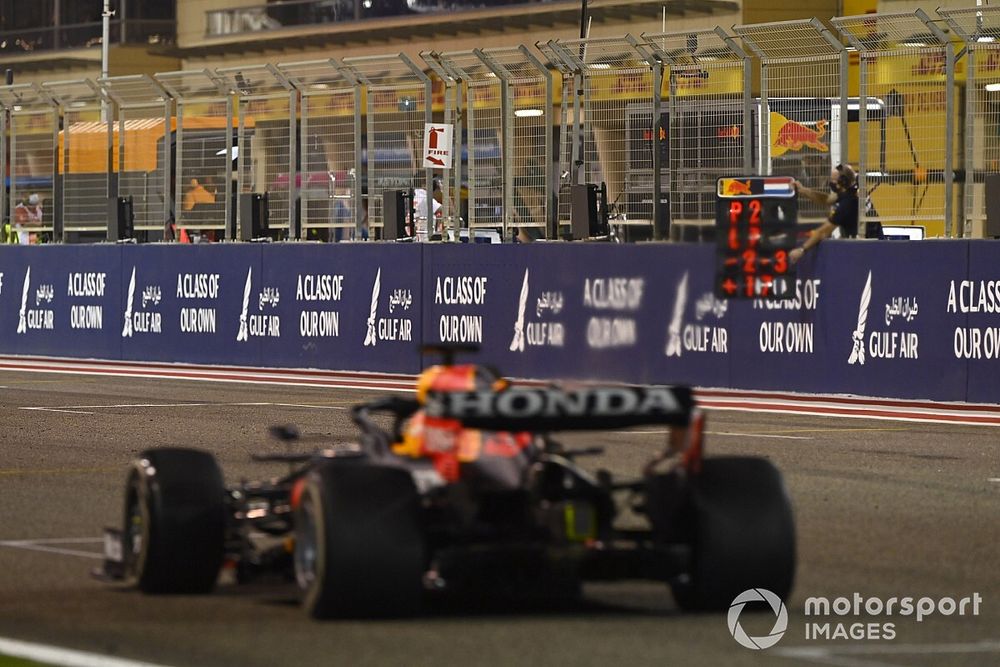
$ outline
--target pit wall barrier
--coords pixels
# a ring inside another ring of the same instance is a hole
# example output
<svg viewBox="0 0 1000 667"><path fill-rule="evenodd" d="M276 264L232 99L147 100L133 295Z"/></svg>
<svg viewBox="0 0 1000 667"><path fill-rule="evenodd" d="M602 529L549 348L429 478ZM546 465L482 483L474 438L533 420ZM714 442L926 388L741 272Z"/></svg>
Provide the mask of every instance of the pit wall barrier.
<svg viewBox="0 0 1000 667"><path fill-rule="evenodd" d="M825 242L799 264L796 297L785 301L720 300L712 293L714 246L678 244L537 244L512 246L376 244L6 246L0 248L0 353L119 360L414 373L433 360L418 351L424 343L475 343L481 347L480 361L493 364L512 377L593 379L642 383L686 383L698 386L850 394L901 398L1000 403L1000 245L997 241L952 241L906 242Z"/></svg>

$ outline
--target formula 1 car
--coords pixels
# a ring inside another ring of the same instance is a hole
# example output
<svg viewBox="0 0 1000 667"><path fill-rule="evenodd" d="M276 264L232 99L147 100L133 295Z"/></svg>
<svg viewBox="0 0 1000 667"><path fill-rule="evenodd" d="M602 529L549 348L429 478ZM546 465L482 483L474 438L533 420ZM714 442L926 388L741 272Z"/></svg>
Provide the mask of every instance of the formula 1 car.
<svg viewBox="0 0 1000 667"><path fill-rule="evenodd" d="M795 564L795 532L790 502L779 471L764 458L703 456L703 420L688 388L607 386L578 388L512 386L484 366L448 363L427 369L419 379L415 397L384 397L355 407L351 414L361 433L357 443L313 452L253 456L256 460L289 462L292 472L279 479L225 486L217 461L207 452L176 447L141 452L128 471L123 527L105 529L105 562L97 573L102 579L130 582L146 593L209 593L224 567L234 570L237 583L276 573L296 581L304 608L313 618L413 615L437 591L495 594L517 588L544 596L572 597L579 593L583 580L643 579L667 582L682 610L724 610L746 588L767 588L786 600L791 590ZM552 432L624 428L648 424L670 425L667 448L634 479L617 481L606 471L587 472L576 460L601 450L565 448L549 436ZM275 427L271 433L291 443L298 436L293 427Z"/></svg>

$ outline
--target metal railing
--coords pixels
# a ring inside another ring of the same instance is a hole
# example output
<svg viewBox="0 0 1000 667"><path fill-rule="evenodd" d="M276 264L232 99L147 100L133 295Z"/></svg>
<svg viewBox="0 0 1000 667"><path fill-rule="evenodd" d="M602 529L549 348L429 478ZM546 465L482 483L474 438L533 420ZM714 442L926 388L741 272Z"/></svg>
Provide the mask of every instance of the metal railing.
<svg viewBox="0 0 1000 667"><path fill-rule="evenodd" d="M245 194L267 194L269 228L285 231L292 238L299 236L292 227L295 219L297 146L296 137L298 95L291 83L273 64L252 66L241 66L216 70L237 101L237 134L236 149L237 191L241 197ZM241 232L251 222L244 219L244 207L236 203L236 229Z"/></svg>
<svg viewBox="0 0 1000 667"><path fill-rule="evenodd" d="M987 175L1000 175L1000 110L996 103L1000 85L1000 7L978 7L937 11L964 43L966 67L964 134L964 190L962 235L968 237L975 235L993 235L998 232L986 229L986 207Z"/></svg>
<svg viewBox="0 0 1000 667"><path fill-rule="evenodd" d="M733 27L734 31L760 60L761 65L759 114L760 136L767 139L759 142L759 169L761 174L791 176L811 188L826 189L832 167L846 161L848 61L846 49L819 20L814 19ZM826 219L826 206L804 201L799 208L800 219Z"/></svg>
<svg viewBox="0 0 1000 667"><path fill-rule="evenodd" d="M278 69L300 94L298 155L301 168L295 178L300 206L300 236L305 239L336 240L354 236L360 239L366 221L362 185L362 87L347 68L334 59L279 64Z"/></svg>
<svg viewBox="0 0 1000 667"><path fill-rule="evenodd" d="M861 220L914 224L943 222L945 235L962 232L953 228L952 188L955 176L952 165L955 128L954 109L954 84L955 54L950 38L921 9L911 13L903 13L834 18L833 23L860 55L859 72L860 105L859 110L860 149L859 192L861 203L871 201L872 207L862 209ZM869 132L873 124L877 132Z"/></svg>
<svg viewBox="0 0 1000 667"><path fill-rule="evenodd" d="M81 80L45 83L42 87L61 113L63 129L58 138L57 155L57 171L61 176L61 221L64 234L98 232L101 239L107 228L107 207L110 176L113 172L108 163L111 146L111 133L108 120L102 119L102 111L108 101L104 93L93 80Z"/></svg>
<svg viewBox="0 0 1000 667"><path fill-rule="evenodd" d="M176 204L172 195L171 166L172 100L166 90L148 75L130 75L100 79L98 83L112 102L116 120L113 126L113 165L117 178L109 194L114 197L124 197L131 200L135 219L134 230L147 234L150 239L172 238L170 226L174 221Z"/></svg>
<svg viewBox="0 0 1000 667"><path fill-rule="evenodd" d="M671 222L688 222L704 225L712 224L715 214L716 181L720 173L753 173L756 169L751 140L754 130L752 111L751 62L749 55L721 28L705 31L643 35L658 57L667 67L667 109L662 109L659 127L661 175L664 190L669 192Z"/></svg>
<svg viewBox="0 0 1000 667"><path fill-rule="evenodd" d="M526 46L359 57L121 77L0 87L0 177L8 185L0 215L33 224L33 234L60 241L84 240L107 226L108 198L131 197L140 240L180 237L233 241L243 225L239 194L267 193L271 237L331 241L382 237L384 194L391 189L416 194L417 233L495 229L503 239L561 238L571 220L571 185L605 184L611 223L622 239L662 238L677 224L712 227L716 177L752 173L790 175L812 187L825 187L832 167L845 161L858 165L861 220L924 226L930 236L985 234L987 182L1000 175L1000 116L994 96L1000 87L1000 9L976 8L923 13L869 15L831 19L837 33L816 19L672 33L549 42ZM452 126L451 169L436 168L422 150L431 122ZM828 211L802 202L803 219L823 220ZM961 118L954 98L964 86L965 106Z"/></svg>
<svg viewBox="0 0 1000 667"><path fill-rule="evenodd" d="M644 227L654 230L658 227L655 223L661 209L661 182L651 174L659 172L659 120L662 68L649 45L630 35L620 38L608 38L558 41L550 44L554 54L580 82L579 97L582 93L582 108L573 127L573 147L582 143L582 153L572 163L580 168L570 170L570 184L606 183L609 213L615 225Z"/></svg>
<svg viewBox="0 0 1000 667"><path fill-rule="evenodd" d="M424 190L425 206L417 210L418 226L430 231L433 226L433 171L424 167L418 157L422 149L425 124L432 121L432 86L430 77L405 54L381 56L349 58L342 61L352 76L364 86L366 97L366 145L368 227L374 230L384 226L383 195L387 190Z"/></svg>
<svg viewBox="0 0 1000 667"><path fill-rule="evenodd" d="M16 227L22 228L25 241L30 235L49 234L61 239L61 231L58 227L57 204L59 194L56 189L59 123L58 106L44 90L34 84L18 84L0 87L0 103L4 108L6 145L3 150L9 157L3 179L7 187L7 219Z"/></svg>
<svg viewBox="0 0 1000 667"><path fill-rule="evenodd" d="M174 99L176 108L175 153L173 164L175 174L174 193L178 204L175 208L176 227L180 236L193 234L217 240L236 238L233 192L234 158L238 156L238 145L234 145L234 110L233 97L225 82L219 75L208 70L156 74L155 79Z"/></svg>

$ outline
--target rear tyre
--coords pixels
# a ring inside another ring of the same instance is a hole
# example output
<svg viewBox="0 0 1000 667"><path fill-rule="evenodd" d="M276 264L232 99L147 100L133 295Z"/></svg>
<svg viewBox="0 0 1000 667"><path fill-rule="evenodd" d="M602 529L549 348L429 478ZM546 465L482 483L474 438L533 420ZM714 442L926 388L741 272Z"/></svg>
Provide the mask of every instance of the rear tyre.
<svg viewBox="0 0 1000 667"><path fill-rule="evenodd" d="M202 451L179 448L164 448L142 452L133 463L127 479L123 544L129 572L142 592L158 594L198 594L210 592L214 587L224 556L225 518L225 490L220 468L212 455Z"/></svg>
<svg viewBox="0 0 1000 667"><path fill-rule="evenodd" d="M691 571L672 585L675 598L682 609L692 611L724 611L737 595L750 588L765 588L787 601L792 587L795 568L795 527L790 501L779 471L766 459L746 457L704 459L700 474L690 477L687 500L677 517L683 524L692 548Z"/></svg>
<svg viewBox="0 0 1000 667"><path fill-rule="evenodd" d="M295 571L305 610L313 617L402 617L418 613L421 602L426 559L426 550L420 515L420 499L409 472L404 469L360 463L343 463L320 466L308 474L295 513Z"/></svg>

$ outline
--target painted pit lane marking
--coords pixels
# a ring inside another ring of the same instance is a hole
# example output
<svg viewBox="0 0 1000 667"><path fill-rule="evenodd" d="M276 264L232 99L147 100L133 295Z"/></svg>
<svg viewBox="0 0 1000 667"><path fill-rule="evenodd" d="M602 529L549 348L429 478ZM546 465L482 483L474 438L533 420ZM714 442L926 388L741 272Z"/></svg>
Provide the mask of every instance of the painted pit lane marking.
<svg viewBox="0 0 1000 667"><path fill-rule="evenodd" d="M44 538L46 539L23 540L6 540L0 541L0 547L12 548L40 552L94 559L103 560L103 553L64 548L52 545L69 544L98 544L103 542L103 538Z"/></svg>
<svg viewBox="0 0 1000 667"><path fill-rule="evenodd" d="M792 647L778 648L774 650L776 656L821 664L848 667L897 667L898 663L890 663L874 657L889 656L937 656L963 654L980 654L985 653L1000 654L1000 640L983 640L976 642L925 644L894 644L865 646L825 647Z"/></svg>
<svg viewBox="0 0 1000 667"><path fill-rule="evenodd" d="M57 665L61 667L163 667L152 663L133 660L101 654L63 648L45 644L27 642L14 639L0 637L0 656L6 656L28 660L49 665Z"/></svg>

